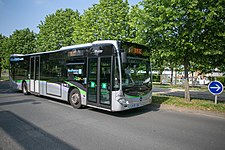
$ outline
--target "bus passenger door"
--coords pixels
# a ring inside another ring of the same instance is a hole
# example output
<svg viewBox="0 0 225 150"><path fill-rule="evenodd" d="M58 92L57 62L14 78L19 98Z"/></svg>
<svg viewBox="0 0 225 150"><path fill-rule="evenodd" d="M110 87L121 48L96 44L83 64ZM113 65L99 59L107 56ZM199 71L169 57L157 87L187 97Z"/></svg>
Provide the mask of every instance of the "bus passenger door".
<svg viewBox="0 0 225 150"><path fill-rule="evenodd" d="M87 104L105 108L110 109L111 107L111 97L112 73L112 58L111 56L109 57L102 57L88 58L88 65L87 88Z"/></svg>
<svg viewBox="0 0 225 150"><path fill-rule="evenodd" d="M30 91L36 93L40 93L40 56L32 56L30 59Z"/></svg>

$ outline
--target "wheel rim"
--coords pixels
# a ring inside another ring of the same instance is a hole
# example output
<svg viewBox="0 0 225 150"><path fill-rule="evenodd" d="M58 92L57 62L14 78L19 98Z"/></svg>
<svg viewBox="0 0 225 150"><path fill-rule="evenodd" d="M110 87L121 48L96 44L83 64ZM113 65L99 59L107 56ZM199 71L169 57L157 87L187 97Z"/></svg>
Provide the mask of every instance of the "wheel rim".
<svg viewBox="0 0 225 150"><path fill-rule="evenodd" d="M76 93L71 96L71 100L73 104L79 104L80 98L79 99L79 94Z"/></svg>

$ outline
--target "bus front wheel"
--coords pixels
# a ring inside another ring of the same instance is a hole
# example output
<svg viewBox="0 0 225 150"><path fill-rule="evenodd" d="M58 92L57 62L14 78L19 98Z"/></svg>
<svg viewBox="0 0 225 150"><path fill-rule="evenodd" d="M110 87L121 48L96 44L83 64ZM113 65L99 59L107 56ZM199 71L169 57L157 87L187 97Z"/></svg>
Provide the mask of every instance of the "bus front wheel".
<svg viewBox="0 0 225 150"><path fill-rule="evenodd" d="M28 95L29 94L27 86L27 84L28 83L24 82L22 84L22 90L24 94L24 95Z"/></svg>
<svg viewBox="0 0 225 150"><path fill-rule="evenodd" d="M81 98L80 93L78 89L74 89L70 92L69 101L70 103L73 107L78 109L81 108L82 104L81 106Z"/></svg>

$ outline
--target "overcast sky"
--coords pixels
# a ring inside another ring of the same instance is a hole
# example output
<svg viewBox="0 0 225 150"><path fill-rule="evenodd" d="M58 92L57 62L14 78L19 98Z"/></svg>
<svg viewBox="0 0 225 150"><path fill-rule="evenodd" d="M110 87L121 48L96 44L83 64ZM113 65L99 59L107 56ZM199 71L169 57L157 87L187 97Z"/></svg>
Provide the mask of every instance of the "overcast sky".
<svg viewBox="0 0 225 150"><path fill-rule="evenodd" d="M25 28L29 28L38 34L38 30L39 31L37 27L40 22L40 21L44 21L46 15L54 13L59 9L62 8L62 9L69 8L76 10L77 9L81 14L85 10L90 7L94 4L98 4L99 0L0 0L0 34L7 36L11 35L15 30L20 30ZM132 5L137 4L137 3L142 0L128 0L130 5Z"/></svg>

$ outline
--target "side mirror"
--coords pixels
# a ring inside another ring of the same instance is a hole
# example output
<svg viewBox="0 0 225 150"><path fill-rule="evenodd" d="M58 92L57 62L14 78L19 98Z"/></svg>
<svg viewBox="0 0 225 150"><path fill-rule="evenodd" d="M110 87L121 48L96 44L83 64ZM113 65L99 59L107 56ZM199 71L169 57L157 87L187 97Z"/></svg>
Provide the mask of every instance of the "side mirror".
<svg viewBox="0 0 225 150"><path fill-rule="evenodd" d="M122 52L121 55L122 63L127 63L127 56L126 52Z"/></svg>

